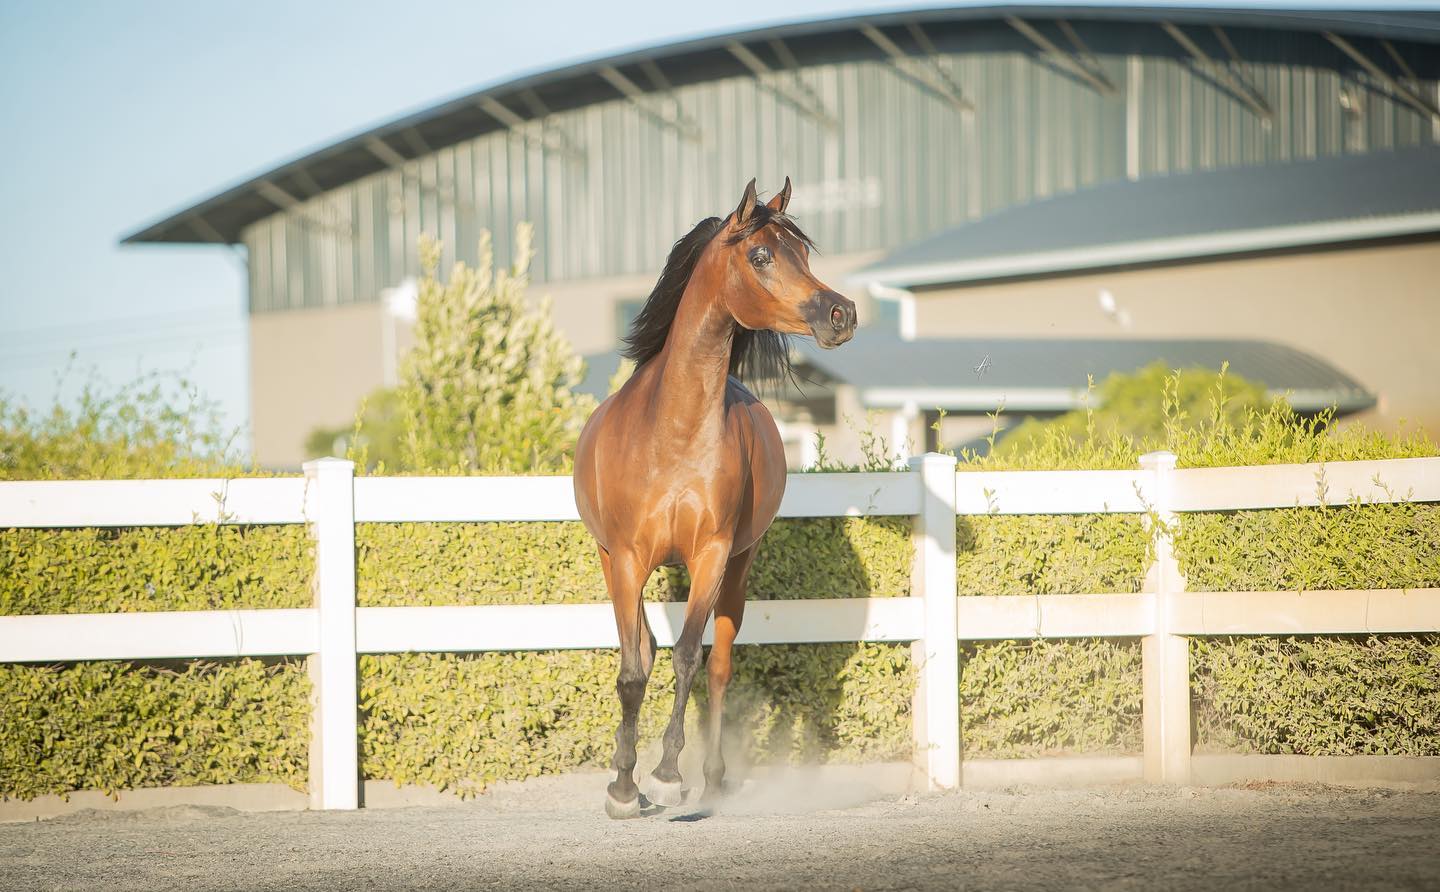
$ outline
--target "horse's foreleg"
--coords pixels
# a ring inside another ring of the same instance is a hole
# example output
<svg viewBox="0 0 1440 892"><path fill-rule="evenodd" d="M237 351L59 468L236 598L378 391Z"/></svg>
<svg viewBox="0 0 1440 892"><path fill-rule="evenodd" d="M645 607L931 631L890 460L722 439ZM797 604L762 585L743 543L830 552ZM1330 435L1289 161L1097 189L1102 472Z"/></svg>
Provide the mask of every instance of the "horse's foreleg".
<svg viewBox="0 0 1440 892"><path fill-rule="evenodd" d="M689 566L692 583L683 629L673 649L673 663L676 679L675 698L671 717L663 738L663 751L661 761L654 770L646 794L659 805L674 806L683 802L682 780L678 767L679 755L685 744L684 720L692 683L701 661L701 641L706 624L716 602L729 558L729 542L712 544L692 558Z"/></svg>
<svg viewBox="0 0 1440 892"><path fill-rule="evenodd" d="M708 736L704 772L706 783L705 799L713 799L721 793L726 767L722 752L721 738L724 698L732 673L732 646L743 620L748 574L758 547L752 546L749 550L730 558L715 606L714 641L707 662L709 700L708 717Z"/></svg>
<svg viewBox="0 0 1440 892"><path fill-rule="evenodd" d="M655 644L643 615L642 589L650 570L631 554L608 555L602 548L600 556L615 614L621 653L621 664L616 689L622 706L622 717L616 733L616 750L612 765L617 773L616 780L609 785L606 806L607 814L613 818L636 817L640 811L638 791L634 777L638 716L653 662Z"/></svg>
<svg viewBox="0 0 1440 892"><path fill-rule="evenodd" d="M724 693L730 682L730 653L744 617L744 585L750 574L750 565L755 559L756 547L732 557L727 565L716 602L716 640L710 648L710 659L706 660L706 668L710 685L710 708L707 713L708 725L708 738L706 742L706 798L711 801L720 794L721 783L724 779L724 756L720 751L720 731L724 716Z"/></svg>

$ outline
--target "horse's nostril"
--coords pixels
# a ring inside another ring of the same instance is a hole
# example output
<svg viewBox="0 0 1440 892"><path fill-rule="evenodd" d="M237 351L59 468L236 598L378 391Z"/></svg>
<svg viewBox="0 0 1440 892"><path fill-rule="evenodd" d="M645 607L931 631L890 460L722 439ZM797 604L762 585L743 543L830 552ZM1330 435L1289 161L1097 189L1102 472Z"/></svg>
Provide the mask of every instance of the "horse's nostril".
<svg viewBox="0 0 1440 892"><path fill-rule="evenodd" d="M846 325L847 319L847 315L842 306L838 305L832 306L831 317L832 327L837 330L843 329Z"/></svg>

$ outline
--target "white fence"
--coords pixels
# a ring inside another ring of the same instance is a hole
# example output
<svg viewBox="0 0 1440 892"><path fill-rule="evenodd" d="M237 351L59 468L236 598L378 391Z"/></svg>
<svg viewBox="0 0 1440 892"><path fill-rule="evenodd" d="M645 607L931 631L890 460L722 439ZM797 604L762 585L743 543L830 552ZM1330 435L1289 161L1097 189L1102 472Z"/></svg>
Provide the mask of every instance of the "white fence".
<svg viewBox="0 0 1440 892"><path fill-rule="evenodd" d="M955 473L954 459L933 454L913 459L908 474L792 474L780 515L788 517L907 515L915 517L911 597L751 602L739 643L913 642L920 679L914 706L917 765L933 788L956 787L961 777L957 679L959 640L1103 637L1143 638L1144 777L1155 782L1186 782L1191 775L1188 636L1440 631L1440 589L1319 592L1187 592L1162 529L1142 594L1099 593L1037 596L959 595L955 573L956 516L991 514L1144 513L1168 520L1180 512L1291 507L1358 502L1440 501L1440 458L1176 470L1170 453L1153 453L1134 471ZM317 542L314 608L0 617L0 663L309 654L314 691L310 771L311 807L346 810L358 806L356 654L416 651L517 651L618 646L608 604L509 606L356 608L354 526L358 522L577 520L569 477L355 478L350 462L325 458L307 465L304 478L0 483L0 527L174 526L210 522L253 524L309 523ZM645 605L658 642L671 646L682 623L683 604Z"/></svg>

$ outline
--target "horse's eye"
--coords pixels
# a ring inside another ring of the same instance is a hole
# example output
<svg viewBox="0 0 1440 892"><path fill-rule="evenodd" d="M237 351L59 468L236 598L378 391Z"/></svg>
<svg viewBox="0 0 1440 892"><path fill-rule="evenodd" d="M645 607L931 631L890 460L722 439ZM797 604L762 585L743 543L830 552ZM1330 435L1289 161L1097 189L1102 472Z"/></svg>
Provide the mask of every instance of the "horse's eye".
<svg viewBox="0 0 1440 892"><path fill-rule="evenodd" d="M765 246L760 246L753 249L749 255L750 262L757 268L761 268L771 263L773 258L770 249Z"/></svg>

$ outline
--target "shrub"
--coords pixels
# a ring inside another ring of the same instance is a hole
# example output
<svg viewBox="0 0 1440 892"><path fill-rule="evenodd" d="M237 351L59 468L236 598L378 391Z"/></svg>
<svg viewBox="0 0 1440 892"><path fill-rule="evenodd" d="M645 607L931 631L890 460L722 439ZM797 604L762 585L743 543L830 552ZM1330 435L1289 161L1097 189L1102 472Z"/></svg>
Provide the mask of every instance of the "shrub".
<svg viewBox="0 0 1440 892"><path fill-rule="evenodd" d="M983 642L962 646L960 694L964 746L967 756L1010 757L1072 752L1134 752L1141 744L1141 692L1140 649L1137 641L1089 639ZM1041 595L1139 591L1151 554L1150 539L1137 515L1080 515L1020 516L959 517L957 531L957 582L960 595Z"/></svg>
<svg viewBox="0 0 1440 892"><path fill-rule="evenodd" d="M966 756L1009 758L1075 753L1137 753L1142 745L1140 649L1136 641L1093 639L1016 641L971 644L962 648L961 705L963 744Z"/></svg>
<svg viewBox="0 0 1440 892"><path fill-rule="evenodd" d="M1263 752L1432 754L1440 745L1440 733L1405 710L1430 708L1431 688L1414 685L1416 674L1440 679L1435 636L1331 637L1192 640L1195 718L1201 746ZM1337 429L1330 414L1300 418L1281 400L1258 404L1253 390L1220 371L1205 388L1202 374L1193 370L1160 376L1154 368L1108 380L1101 391L1126 395L1126 416L1147 419L1131 428L1104 422L1103 409L1083 409L1052 425L1030 425L988 456L962 455L961 470L1135 468L1142 453L1163 448L1176 452L1180 468L1435 456L1440 450L1420 431L1383 434L1355 425ZM1186 514L1176 530L1175 553L1191 590L1357 589L1440 586L1440 505L1400 504ZM1126 642L1070 641L982 644L967 649L961 688L967 753L990 755L1044 753L1078 746L1125 750L1138 746L1139 644ZM1138 590L1148 547L1137 519L1115 516L987 517L960 520L959 586L962 593L1031 594ZM1107 711L1090 710L1077 700L1085 691L1041 681L1065 676L1112 692ZM997 671L1007 678L1032 677L1033 684L1000 684Z"/></svg>
<svg viewBox="0 0 1440 892"><path fill-rule="evenodd" d="M1440 756L1440 635L1191 639L1193 696L1198 748L1205 750L1318 755L1376 754Z"/></svg>
<svg viewBox="0 0 1440 892"><path fill-rule="evenodd" d="M172 528L0 529L0 615L279 608L310 606L311 546L303 526L239 526L205 524Z"/></svg>
<svg viewBox="0 0 1440 892"><path fill-rule="evenodd" d="M1058 448L1060 440L1069 440L1076 448L1092 443L1146 443L1163 439L1176 414L1202 418L1213 401L1219 399L1224 420L1231 425L1242 421L1248 414L1267 407L1265 387L1235 375L1219 374L1210 369L1194 368L1172 371L1159 361L1130 373L1112 373L1096 388L1087 391L1086 408L1065 413L1046 422L1028 418L993 446L997 457L1037 456ZM1175 405L1167 407L1160 397L1173 386Z"/></svg>
<svg viewBox="0 0 1440 892"><path fill-rule="evenodd" d="M221 663L203 662L144 664L104 661L60 666L0 664L0 796L22 798L83 789L116 790L140 787L251 782L279 782L303 790L308 766L309 684L303 661L263 662L250 658Z"/></svg>
<svg viewBox="0 0 1440 892"><path fill-rule="evenodd" d="M39 413L0 395L0 480L237 476L246 471L231 453L233 434L226 434L220 426L218 405L202 396L188 380L172 375L151 373L109 393L92 382L86 383L73 407L58 402L47 412Z"/></svg>
<svg viewBox="0 0 1440 892"><path fill-rule="evenodd" d="M1440 755L1440 635L1191 639L1193 696L1198 745L1205 749L1326 755L1371 754ZM1320 590L1440 587L1440 504L1358 505L1184 515L1175 540L1176 555L1192 591Z"/></svg>

